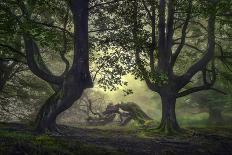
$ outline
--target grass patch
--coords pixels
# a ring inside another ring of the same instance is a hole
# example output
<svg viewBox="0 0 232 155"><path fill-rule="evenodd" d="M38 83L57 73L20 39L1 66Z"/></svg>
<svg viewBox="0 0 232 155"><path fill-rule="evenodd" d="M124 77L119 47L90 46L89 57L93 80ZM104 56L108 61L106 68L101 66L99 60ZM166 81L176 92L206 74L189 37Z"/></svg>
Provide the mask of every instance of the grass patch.
<svg viewBox="0 0 232 155"><path fill-rule="evenodd" d="M195 127L198 126L196 127L202 126L206 126L208 123L208 113L200 113L198 114L197 114L189 116L190 115L184 116L179 116L177 119L180 125L183 126L190 126L188 127L195 126Z"/></svg>
<svg viewBox="0 0 232 155"><path fill-rule="evenodd" d="M205 126L203 127L182 127L180 132L170 133L162 132L158 129L154 128L141 128L137 134L139 138L149 138L174 139L186 139L194 137L192 136L197 136L202 135L200 136L207 135L215 135L225 137L232 137L232 126L213 126L209 127Z"/></svg>
<svg viewBox="0 0 232 155"><path fill-rule="evenodd" d="M112 150L108 150L101 148L95 147L91 145L87 145L79 142L75 140L62 139L58 139L53 137L51 137L48 135L43 135L37 136L30 133L23 132L7 131L0 131L0 153L5 155L16 154L16 153L20 154L41 155L49 154L50 155L88 155L92 154L101 155L110 155L123 154Z"/></svg>

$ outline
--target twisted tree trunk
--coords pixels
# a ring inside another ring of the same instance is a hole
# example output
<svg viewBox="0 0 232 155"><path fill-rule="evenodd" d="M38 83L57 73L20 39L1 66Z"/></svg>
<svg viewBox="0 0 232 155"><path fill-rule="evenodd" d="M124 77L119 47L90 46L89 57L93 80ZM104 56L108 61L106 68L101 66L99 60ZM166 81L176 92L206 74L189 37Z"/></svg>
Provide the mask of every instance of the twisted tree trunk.
<svg viewBox="0 0 232 155"><path fill-rule="evenodd" d="M55 93L50 97L42 107L39 112L36 119L36 130L39 132L44 132L47 130L51 131L56 130L56 119L59 114L72 106L75 101L80 98L84 90L84 89L93 87L93 85L89 70L89 61L88 38L88 0L71 0L70 4L70 8L73 14L74 28L74 58L73 63L69 72L65 76L61 82L59 81L63 78L58 78L53 76L49 76L49 73L41 71L39 67L33 64L31 65L36 73L36 75L51 83L53 82L59 85L59 89L57 89Z"/></svg>
<svg viewBox="0 0 232 155"><path fill-rule="evenodd" d="M37 116L36 123L36 130L39 132L44 132L47 130L51 131L55 131L57 130L56 125L56 119L59 114L72 106L75 101L81 97L82 93L86 87L91 87L91 85L88 85L90 86L79 84L82 83L78 80L72 80L76 78L70 73L65 80L63 86L63 88L54 93L46 102L42 107L39 112Z"/></svg>

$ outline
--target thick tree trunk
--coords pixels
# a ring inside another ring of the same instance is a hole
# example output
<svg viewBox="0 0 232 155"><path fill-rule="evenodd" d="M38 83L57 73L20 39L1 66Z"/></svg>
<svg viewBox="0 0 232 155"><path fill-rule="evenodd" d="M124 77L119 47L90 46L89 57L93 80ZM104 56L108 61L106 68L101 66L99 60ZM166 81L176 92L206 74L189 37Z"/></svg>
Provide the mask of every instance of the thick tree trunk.
<svg viewBox="0 0 232 155"><path fill-rule="evenodd" d="M93 87L93 85L89 70L89 63L88 40L88 0L71 0L70 5L73 14L74 26L74 35L75 33L74 42L74 58L72 66L70 70L67 74L62 84L61 88L52 95L43 106L39 112L36 121L36 125L37 125L36 129L40 132L44 132L48 130L52 131L57 129L56 126L56 119L59 114L72 106L75 101L80 98L84 90L84 89Z"/></svg>
<svg viewBox="0 0 232 155"><path fill-rule="evenodd" d="M71 80L69 80L73 78L73 76L69 75L69 76L64 83L63 88L53 94L46 102L42 107L39 112L36 119L36 130L39 132L46 132L47 130L52 131L57 131L56 124L56 119L59 114L72 106L75 101L80 98L84 89L85 88L80 85L77 84L80 82L75 82Z"/></svg>
<svg viewBox="0 0 232 155"><path fill-rule="evenodd" d="M162 107L162 117L161 122L158 128L161 131L167 133L175 133L180 131L180 128L177 121L176 116L175 110L176 98L174 95L170 95L168 92L161 95Z"/></svg>
<svg viewBox="0 0 232 155"><path fill-rule="evenodd" d="M57 103L60 97L59 92L55 92L46 102L42 107L37 115L36 122L36 131L39 132L43 133L44 132L47 130L52 131L54 131L56 127L54 119L56 118L55 113L57 108L58 110Z"/></svg>

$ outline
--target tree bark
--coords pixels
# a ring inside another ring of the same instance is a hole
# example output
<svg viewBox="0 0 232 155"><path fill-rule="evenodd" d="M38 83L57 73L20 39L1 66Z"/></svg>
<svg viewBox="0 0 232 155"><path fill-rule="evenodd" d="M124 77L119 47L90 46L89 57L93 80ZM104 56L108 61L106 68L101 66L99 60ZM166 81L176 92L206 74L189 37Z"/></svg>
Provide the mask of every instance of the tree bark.
<svg viewBox="0 0 232 155"><path fill-rule="evenodd" d="M164 92L166 93L162 93L160 94L162 103L162 117L161 122L158 128L161 131L170 134L175 133L180 131L180 128L178 123L176 117L175 109L176 101L175 93L173 93L168 90Z"/></svg>
<svg viewBox="0 0 232 155"><path fill-rule="evenodd" d="M89 70L89 61L88 38L88 0L72 0L70 3L70 7L73 14L74 26L74 32L75 36L74 41L74 58L73 63L70 70L67 74L62 84L61 88L52 95L42 107L39 112L36 121L36 130L39 132L44 132L47 130L52 131L57 129L56 124L56 119L59 114L72 106L75 101L80 98L85 88L93 88L93 85Z"/></svg>
<svg viewBox="0 0 232 155"><path fill-rule="evenodd" d="M37 131L41 133L48 131L57 131L56 120L57 116L64 111L72 106L75 101L81 97L83 90L84 92L84 87L80 87L79 82L75 84L75 83L76 82L71 80L75 77L73 75L69 75L65 80L63 86L63 88L53 94L46 102L42 107L39 112L36 119L36 131Z"/></svg>

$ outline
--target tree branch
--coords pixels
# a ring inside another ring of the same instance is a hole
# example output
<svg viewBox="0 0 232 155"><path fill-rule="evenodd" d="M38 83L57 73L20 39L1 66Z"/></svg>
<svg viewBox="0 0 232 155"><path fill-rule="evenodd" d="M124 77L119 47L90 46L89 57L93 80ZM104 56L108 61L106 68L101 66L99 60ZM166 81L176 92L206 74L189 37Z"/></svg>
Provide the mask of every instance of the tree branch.
<svg viewBox="0 0 232 155"><path fill-rule="evenodd" d="M216 11L215 6L214 6L212 11L209 16L208 25L208 47L207 51L203 57L197 62L194 64L188 69L186 73L179 77L179 79L180 83L178 85L179 89L183 88L190 80L194 75L205 67L209 62L213 58L215 50L215 29Z"/></svg>
<svg viewBox="0 0 232 155"><path fill-rule="evenodd" d="M42 79L50 83L60 85L63 81L63 77L59 76L57 76L50 74L50 72L47 68L45 64L43 65L39 64L41 61L43 64L39 50L36 44L33 40L33 39L28 36L25 33L24 35L24 41L25 45L26 57L28 65L28 66L33 73Z"/></svg>
<svg viewBox="0 0 232 155"><path fill-rule="evenodd" d="M166 48L168 53L167 54L168 57L165 59L169 59L170 55L171 56L172 51L171 47L172 48L173 41L174 25L173 27L174 23L174 2L173 0L169 0L168 3L168 15L167 20L166 35Z"/></svg>
<svg viewBox="0 0 232 155"><path fill-rule="evenodd" d="M54 28L66 33L72 38L74 37L73 33L64 28L57 26L47 23L44 23L36 21L29 19L29 21L36 24L45 26L50 28Z"/></svg>
<svg viewBox="0 0 232 155"><path fill-rule="evenodd" d="M210 82L207 81L207 70L205 69L203 69L203 83L205 83L201 86L194 87L187 90L181 92L177 94L176 98L177 96L177 98L185 96L190 94L193 93L204 90L212 89L213 90L216 88L211 88L214 84L216 80L216 70L215 65L213 60L211 65L212 71L212 78Z"/></svg>
<svg viewBox="0 0 232 155"><path fill-rule="evenodd" d="M90 30L89 33L101 32L108 31L112 31L120 29L121 28L115 27L111 28L101 29L94 30Z"/></svg>
<svg viewBox="0 0 232 155"><path fill-rule="evenodd" d="M166 58L163 52L164 52L165 48L165 42L166 44L165 37L165 0L160 0L159 3L158 13L159 12L158 18L159 16L158 30L159 34L158 45L158 65L160 66L163 61L163 59L167 59Z"/></svg>
<svg viewBox="0 0 232 155"><path fill-rule="evenodd" d="M152 22L153 16L154 15L152 15L150 10L148 8L146 4L145 0L142 0L142 2L146 12L147 12L148 16Z"/></svg>
<svg viewBox="0 0 232 155"><path fill-rule="evenodd" d="M138 30L138 20L137 22L138 18L137 17L138 5L136 1L134 2L133 3L133 13L134 23L132 32L133 36L135 52L136 63L146 83L150 90L154 91L158 91L158 90L155 85L155 84L150 81L149 76L145 68L142 64L142 62L140 58L140 50L138 44L138 34L137 36Z"/></svg>
<svg viewBox="0 0 232 155"><path fill-rule="evenodd" d="M27 56L23 53L19 51L13 47L12 46L0 43L0 46L8 49L15 53L20 55L21 57L25 57Z"/></svg>
<svg viewBox="0 0 232 155"><path fill-rule="evenodd" d="M108 2L96 4L92 6L89 7L89 10L91 10L97 7L102 7L100 6L108 5L114 3L116 3L124 0L113 0Z"/></svg>
<svg viewBox="0 0 232 155"><path fill-rule="evenodd" d="M142 0L142 2L146 12L147 12L148 16L151 21L152 32L151 41L151 46L149 50L150 66L152 74L154 71L155 73L154 62L154 52L156 48L157 50L156 34L156 22L155 24L156 20L155 7L152 3L151 6L151 12L148 8L146 4L145 0Z"/></svg>
<svg viewBox="0 0 232 155"><path fill-rule="evenodd" d="M192 1L190 1L189 4L189 6L186 18L184 22L184 24L182 28L182 32L180 45L178 46L174 54L172 55L171 64L172 68L174 66L178 56L179 55L181 51L184 46L186 38L187 32L186 34L187 27L188 29L188 24L191 17L192 7Z"/></svg>
<svg viewBox="0 0 232 155"><path fill-rule="evenodd" d="M204 51L193 45L186 43L183 44L183 45L193 49L201 53L204 53ZM182 43L176 42L174 44L180 45Z"/></svg>
<svg viewBox="0 0 232 155"><path fill-rule="evenodd" d="M64 28L63 33L63 50L60 51L60 54L61 58L65 64L66 66L64 71L62 75L63 76L65 76L68 72L70 67L70 63L69 62L65 56L65 55L67 52L67 48L68 48L67 46L68 42L65 30L66 30L68 22L68 11L67 9L66 15L64 17L63 30Z"/></svg>

